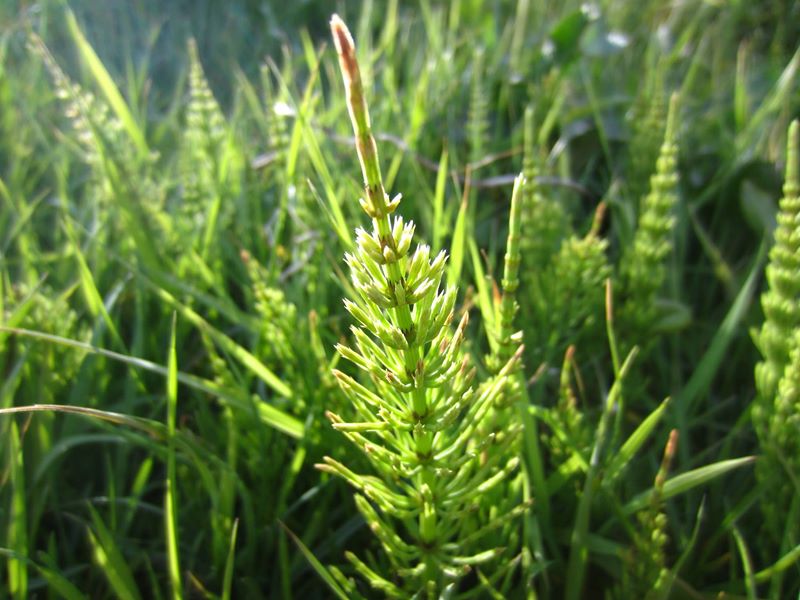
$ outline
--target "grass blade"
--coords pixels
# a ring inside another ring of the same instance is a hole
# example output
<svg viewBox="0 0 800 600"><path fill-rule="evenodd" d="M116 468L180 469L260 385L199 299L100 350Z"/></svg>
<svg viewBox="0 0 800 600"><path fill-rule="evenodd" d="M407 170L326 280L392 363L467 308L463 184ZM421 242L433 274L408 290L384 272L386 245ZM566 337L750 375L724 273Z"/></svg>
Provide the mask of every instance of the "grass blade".
<svg viewBox="0 0 800 600"><path fill-rule="evenodd" d="M176 343L176 315L173 314L169 349L168 354L167 393L167 473L165 497L165 528L168 559L169 576L174 600L179 600L183 597L180 572L178 546L176 486L177 482L175 468L175 440L178 379Z"/></svg>
<svg viewBox="0 0 800 600"><path fill-rule="evenodd" d="M588 559L590 515L595 491L595 480L602 465L602 458L612 416L621 396L623 382L638 352L635 347L629 354L623 364L607 398L595 438L589 469L586 475L583 491L578 504L571 540L571 547L567 571L567 584L565 596L568 600L577 600L581 597Z"/></svg>
<svg viewBox="0 0 800 600"><path fill-rule="evenodd" d="M728 349L734 338L740 331L739 327L749 308L761 277L761 270L767 247L763 242L746 280L714 337L687 384L676 397L674 402L675 420L681 435L681 440L687 440L680 445L682 464L687 464L690 454L689 436L687 430L687 421L692 412L695 401L707 391L725 356Z"/></svg>
<svg viewBox="0 0 800 600"><path fill-rule="evenodd" d="M475 275L474 281L477 291L477 304L481 314L491 351L496 353L498 342L494 333L496 329L494 304L492 301L492 292L486 276L484 272L480 252L474 239L471 236L468 240L468 246L470 253L471 260Z"/></svg>
<svg viewBox="0 0 800 600"><path fill-rule="evenodd" d="M232 600L231 591L235 562L235 551L239 520L235 519L232 526L228 555L225 566L221 598L223 600Z"/></svg>
<svg viewBox="0 0 800 600"><path fill-rule="evenodd" d="M448 153L446 149L442 152L439 164L433 201L433 214L432 249L434 253L438 252L442 246L442 239L446 235L448 227L444 215L444 205L446 189L448 160Z"/></svg>
<svg viewBox="0 0 800 600"><path fill-rule="evenodd" d="M334 594L341 600L349 600L348 596L333 577L328 570L303 543L284 523L280 522L285 532L290 536L301 552L308 561L314 570L323 580Z"/></svg>
<svg viewBox="0 0 800 600"><path fill-rule="evenodd" d="M447 283L448 287L457 286L461 280L461 276L464 260L466 231L468 220L468 192L469 186L466 186L454 228L452 242L450 246L450 251L449 264L447 274ZM470 242L474 242L474 238L470 238Z"/></svg>
<svg viewBox="0 0 800 600"><path fill-rule="evenodd" d="M649 414L623 444L620 449L612 460L606 472L604 479L607 482L613 482L616 478L633 458L643 445L649 438L660 421L669 403L669 399L665 399L654 411Z"/></svg>
<svg viewBox="0 0 800 600"><path fill-rule="evenodd" d="M752 561L748 547L738 527L734 527L732 531L742 563L744 571L747 595L748 600L757 600L756 590L753 569Z"/></svg>
<svg viewBox="0 0 800 600"><path fill-rule="evenodd" d="M0 548L0 556L4 556L11 560L16 560L27 564L35 568L47 583L49 589L57 593L58 597L67 600L86 600L87 598L78 588L59 572L54 569L37 563L7 548Z"/></svg>
<svg viewBox="0 0 800 600"><path fill-rule="evenodd" d="M771 566L754 574L755 581L759 583L764 583L772 581L774 577L784 572L800 560L800 545L798 545L783 556Z"/></svg>
<svg viewBox="0 0 800 600"><path fill-rule="evenodd" d="M280 395L288 399L293 397L292 389L252 354L229 337L210 324L192 309L179 301L169 293L160 288L155 288L157 295L174 307L183 317L211 338L226 352L238 360L254 374Z"/></svg>
<svg viewBox="0 0 800 600"><path fill-rule="evenodd" d="M11 490L11 508L8 522L7 541L17 556L26 557L28 553L27 515L23 458L18 426L13 420L10 425L7 443ZM17 558L9 558L7 565L8 579L7 583L10 596L18 600L25 600L28 595L28 574L26 562Z"/></svg>
<svg viewBox="0 0 800 600"><path fill-rule="evenodd" d="M88 505L93 527L88 529L88 535L94 559L106 577L116 596L123 600L142 600L129 566L122 554L111 533L97 512L92 506Z"/></svg>
<svg viewBox="0 0 800 600"><path fill-rule="evenodd" d="M666 481L664 485L661 497L666 500L708 483L722 476L731 471L753 463L756 459L752 455L735 459L724 460L680 474ZM630 514L642 509L649 504L654 490L650 490L638 495L623 508L624 514Z"/></svg>
<svg viewBox="0 0 800 600"><path fill-rule="evenodd" d="M223 387L214 382L186 373L178 372L177 377L179 382L192 388L209 394L240 410L251 412L255 411L261 422L295 438L301 438L304 434L304 426L298 419L264 402L255 401L245 395ZM71 347L119 361L134 367L166 376L168 370L162 366L147 360L118 353L94 346L90 344L46 333L18 328L0 327L0 332L24 336ZM61 410L67 412L92 411L81 407L61 405L53 405L49 408L39 408L43 410ZM95 411L101 414L113 415L117 413L107 413L103 411ZM19 407L26 410L32 407ZM127 419L125 415L117 416Z"/></svg>
<svg viewBox="0 0 800 600"><path fill-rule="evenodd" d="M83 34L72 11L67 8L66 19L68 29L78 49L79 53L106 99L119 119L131 139L142 157L150 153L143 132L136 122L128 106L105 67Z"/></svg>

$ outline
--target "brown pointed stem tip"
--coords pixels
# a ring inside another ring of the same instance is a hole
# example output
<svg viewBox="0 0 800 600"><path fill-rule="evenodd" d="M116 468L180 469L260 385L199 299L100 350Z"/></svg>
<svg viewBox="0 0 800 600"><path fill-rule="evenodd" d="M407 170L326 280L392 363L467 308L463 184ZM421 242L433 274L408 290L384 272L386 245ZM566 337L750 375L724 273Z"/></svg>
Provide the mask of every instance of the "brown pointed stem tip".
<svg viewBox="0 0 800 600"><path fill-rule="evenodd" d="M601 201L596 208L591 229L591 235L598 236L607 212L607 204L605 201Z"/></svg>
<svg viewBox="0 0 800 600"><path fill-rule="evenodd" d="M613 323L613 299L612 282L610 278L607 278L605 284L606 282L606 319L608 323Z"/></svg>
<svg viewBox="0 0 800 600"><path fill-rule="evenodd" d="M355 79L358 72L358 65L356 59L354 42L351 33L342 19L336 14L331 17L330 24L331 30L337 52L339 56L341 68L343 72L352 79Z"/></svg>
<svg viewBox="0 0 800 600"><path fill-rule="evenodd" d="M667 444L665 448L664 457L665 461L671 462L676 452L678 441L679 435L677 429L671 429Z"/></svg>

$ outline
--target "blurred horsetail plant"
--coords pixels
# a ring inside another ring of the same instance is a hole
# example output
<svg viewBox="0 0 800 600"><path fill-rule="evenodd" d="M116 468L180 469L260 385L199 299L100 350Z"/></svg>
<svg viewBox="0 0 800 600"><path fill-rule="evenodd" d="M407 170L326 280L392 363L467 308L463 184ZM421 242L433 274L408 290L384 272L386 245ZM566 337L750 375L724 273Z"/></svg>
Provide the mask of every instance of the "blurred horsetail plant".
<svg viewBox="0 0 800 600"><path fill-rule="evenodd" d="M627 300L622 307L620 318L626 340L630 345L644 344L658 319L657 296L666 278L666 259L672 250L671 236L676 219L673 213L678 200L677 193L678 176L677 163L678 95L674 94L670 101L664 140L656 162L655 171L650 180L650 191L641 201L639 222L631 244L624 249L620 264L620 277Z"/></svg>
<svg viewBox="0 0 800 600"><path fill-rule="evenodd" d="M797 526L800 515L800 364L800 178L800 122L795 121L789 126L785 183L779 208L775 238L766 272L769 289L761 296L765 320L754 341L765 359L755 367L755 380L757 395L752 414L754 428L759 438L763 453L756 472L762 484L769 486L771 492L762 498L762 507L767 527L768 545L777 543L783 553L800 544L800 531ZM780 595L780 576L773 580L773 596Z"/></svg>
<svg viewBox="0 0 800 600"><path fill-rule="evenodd" d="M345 300L346 308L359 324L352 329L356 347L338 345L338 352L361 370L356 378L337 370L334 374L356 413L356 419L349 422L330 412L332 425L363 451L376 475L360 475L328 456L319 469L342 477L357 490L356 505L385 550L384 572L349 553L348 558L372 587L396 599L415 594L432 598L457 588L457 581L475 565L490 561L503 552L483 537L515 515L515 511L486 520L480 508L480 498L519 466L509 447L516 435L507 436L504 452L482 453L494 436L479 438L475 433L504 392L509 375L518 360L518 352L484 385L472 388L475 371L462 347L467 320L466 312L454 332L450 329L457 290L439 288L447 256L443 250L431 260L429 246L421 244L409 255L415 225L399 216L389 219L399 206L400 195L390 200L384 188L353 40L344 22L335 14L330 23L338 55L365 186L361 206L372 221L372 231L357 229L356 249L346 256L357 297ZM358 594L355 584L334 567L331 572L351 596Z"/></svg>
<svg viewBox="0 0 800 600"><path fill-rule="evenodd" d="M800 242L798 229L800 216L800 177L798 173L800 158L800 134L798 121L794 121L789 130L785 184L777 218L777 228L775 232L775 244L770 252L770 261L765 271L770 290L761 297L766 319L756 341L765 360L756 365L756 383L761 399L770 402L774 399L780 380L789 361L790 349L795 331L800 327L800 301L797 296L800 285ZM760 417L769 415L767 410L762 416L758 409L754 415L757 429L761 428Z"/></svg>
<svg viewBox="0 0 800 600"><path fill-rule="evenodd" d="M611 268L606 257L608 242L598 234L606 211L605 203L598 204L592 226L584 238L572 231L568 216L561 203L544 195L537 181L540 172L533 108L528 106L524 119L524 147L523 170L525 177L523 196L522 252L525 259L524 282L527 286L523 308L529 325L525 328L526 346L531 349L530 355L535 365L556 360L562 356L570 344L578 346L588 355L594 353L591 344L600 345L603 340L601 315L603 310L605 280L611 275Z"/></svg>
<svg viewBox="0 0 800 600"><path fill-rule="evenodd" d="M204 261L209 261L209 255L217 246L216 233L230 221L233 204L232 200L239 193L238 186L242 166L241 158L229 142L230 132L221 110L208 84L198 53L196 42L192 38L188 45L189 67L189 97L186 112L186 125L182 141L181 168L183 192L180 223L189 231L178 231L179 235L187 236Z"/></svg>

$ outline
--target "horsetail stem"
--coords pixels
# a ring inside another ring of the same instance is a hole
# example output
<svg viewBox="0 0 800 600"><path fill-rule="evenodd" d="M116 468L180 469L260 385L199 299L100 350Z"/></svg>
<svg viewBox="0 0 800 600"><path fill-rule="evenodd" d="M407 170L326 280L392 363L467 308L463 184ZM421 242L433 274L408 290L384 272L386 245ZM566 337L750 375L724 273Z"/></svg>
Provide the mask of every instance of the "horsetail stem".
<svg viewBox="0 0 800 600"><path fill-rule="evenodd" d="M362 207L371 218L378 235L387 270L389 285L397 292L405 296L405 283L399 262L403 257L398 255L398 245L393 236L389 216L399 206L400 194L390 202L383 186L377 148L371 129L371 124L353 39L347 27L338 15L331 17L331 27L345 85L347 105L356 139L356 147L362 171L367 199L361 201ZM413 323L408 303L400 302L395 309L396 323L407 339L413 336ZM418 349L412 346L405 353L405 367L410 371L416 369L420 357ZM414 410L423 416L427 411L424 394L414 394Z"/></svg>
<svg viewBox="0 0 800 600"><path fill-rule="evenodd" d="M337 352L369 377L368 385L338 370L333 373L359 419L349 423L334 413L328 414L333 426L361 449L378 476L359 475L329 456L318 468L341 477L358 490L355 503L388 554L407 590L424 591L430 596L464 573L465 566L496 557L497 549L466 554L458 541L479 539L491 527L470 515L477 498L514 471L520 462L510 453L493 452L487 461L477 457L490 441L477 435L488 413L503 394L519 353L510 358L493 379L476 390L471 385L475 372L461 346L465 336L466 313L453 333L449 328L454 314L455 289L439 290L446 260L444 250L431 259L429 246L421 244L409 255L415 226L398 215L389 219L400 203L400 195L390 201L385 191L353 40L344 22L335 14L330 22L344 83L367 198L359 202L372 221L372 232L357 228L355 250L346 256L357 295L344 304L359 325L352 327L355 346L337 345ZM518 233L510 237L509 263L504 284L509 293L506 301L507 329L513 316L513 293L518 255ZM395 585L354 557L351 562L376 590L394 589ZM518 232L518 207L513 226Z"/></svg>
<svg viewBox="0 0 800 600"><path fill-rule="evenodd" d="M500 307L498 356L500 360L500 366L510 359L519 344L513 339L514 329L514 317L517 311L516 291L519 286L520 244L521 224L522 193L525 183L525 175L519 174L515 180L512 195L509 222L509 227L504 264L503 278L501 283L503 292Z"/></svg>

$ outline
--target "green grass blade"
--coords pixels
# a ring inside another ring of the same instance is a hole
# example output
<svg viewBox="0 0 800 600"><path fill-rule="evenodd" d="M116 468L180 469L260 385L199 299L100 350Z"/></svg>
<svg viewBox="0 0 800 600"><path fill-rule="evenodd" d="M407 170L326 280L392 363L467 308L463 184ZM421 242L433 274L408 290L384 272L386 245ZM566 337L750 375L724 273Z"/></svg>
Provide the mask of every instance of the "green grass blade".
<svg viewBox="0 0 800 600"><path fill-rule="evenodd" d="M465 249L466 230L468 222L468 194L465 193L463 197L457 217L453 233L453 238L450 247L450 251L449 264L447 274L447 286L457 286L462 280L461 276L466 248ZM471 237L470 242L475 242Z"/></svg>
<svg viewBox="0 0 800 600"><path fill-rule="evenodd" d="M139 417L134 417L119 413L80 406L47 404L34 404L0 409L0 415L8 415L21 413L44 412L58 412L78 415L118 425L123 425L160 439L165 437L165 430L162 423Z"/></svg>
<svg viewBox="0 0 800 600"><path fill-rule="evenodd" d="M8 457L10 464L8 468L10 472L11 502L10 512L7 530L7 542L18 556L27 557L28 553L28 541L27 520L28 520L23 458L18 426L16 422L12 420L9 430L7 442ZM8 580L7 585L10 596L17 600L25 600L28 596L28 572L26 562L17 558L9 558L7 565Z"/></svg>
<svg viewBox="0 0 800 600"><path fill-rule="evenodd" d="M295 438L302 438L305 427L298 419L265 402L257 402L243 394L225 388L214 382L186 373L179 372L177 376L179 382L190 387L210 394L240 410L250 412L255 410L261 422ZM11 327L0 327L0 332L24 336L71 347L119 361L134 367L166 376L168 371L165 367L144 359L128 356L74 340L46 333ZM58 408L82 410L81 407L73 407L58 405L52 405Z"/></svg>
<svg viewBox="0 0 800 600"><path fill-rule="evenodd" d="M670 593L676 579L684 566L690 558L698 542L706 511L706 501L704 497L698 508L693 529L688 541L682 543L682 547L680 556L669 571L667 582L662 587L661 593L656 600L665 600L670 597Z"/></svg>
<svg viewBox="0 0 800 600"><path fill-rule="evenodd" d="M747 149L755 144L757 134L761 129L765 120L787 107L787 98L796 91L797 87L795 82L800 66L800 47L798 47L791 59L782 72L778 80L761 105L747 121L747 125L743 132L736 137L737 154L743 155Z"/></svg>
<svg viewBox="0 0 800 600"><path fill-rule="evenodd" d="M734 527L732 531L744 570L747 596L747 600L757 600L756 588L753 569L752 559L746 543L738 527Z"/></svg>
<svg viewBox="0 0 800 600"><path fill-rule="evenodd" d="M644 443L648 440L659 423L669 403L669 399L665 399L656 409L649 414L623 444L612 460L606 471L604 481L609 483L614 481L642 447Z"/></svg>
<svg viewBox="0 0 800 600"><path fill-rule="evenodd" d="M294 176L296 171L303 140L303 127L307 119L310 119L314 95L313 93L319 73L319 61L315 60L314 68L310 72L310 76L306 85L300 105L297 109L295 122L292 130L289 147L287 154L287 174L291 180Z"/></svg>
<svg viewBox="0 0 800 600"><path fill-rule="evenodd" d="M764 583L772 581L776 577L791 567L800 560L800 545L798 545L783 556L771 566L754 574L755 581L759 583Z"/></svg>
<svg viewBox="0 0 800 600"><path fill-rule="evenodd" d="M591 510L594 501L595 481L600 469L612 416L621 397L623 383L639 350L634 347L624 362L607 398L596 433L590 463L576 512L571 541L571 546L567 570L567 583L565 597L569 600L578 600L582 595L589 552L589 533Z"/></svg>
<svg viewBox="0 0 800 600"><path fill-rule="evenodd" d="M434 253L438 252L442 246L442 241L447 232L448 228L444 215L444 207L448 170L448 152L446 148L442 153L438 167L437 176L433 201L433 220L432 243L431 247Z"/></svg>
<svg viewBox="0 0 800 600"><path fill-rule="evenodd" d="M88 504L88 508L93 526L87 530L94 560L106 577L116 596L122 600L142 600L129 566L116 543L112 534L97 512L92 506Z"/></svg>
<svg viewBox="0 0 800 600"><path fill-rule="evenodd" d="M483 265L480 253L474 238L468 237L468 246L475 277L474 281L477 291L477 304L480 311L484 324L484 329L487 335L492 353L497 352L498 341L493 333L496 332L494 303L492 301L492 293L486 276L483 269Z"/></svg>
<svg viewBox="0 0 800 600"><path fill-rule="evenodd" d="M42 482L42 479L50 468L71 451L84 445L125 443L125 438L118 435L92 433L88 434L72 435L60 440L53 445L46 454L39 458L32 479L32 485Z"/></svg>
<svg viewBox="0 0 800 600"><path fill-rule="evenodd" d="M235 562L235 553L239 519L234 519L231 531L229 550L224 570L221 600L231 600L231 590L232 586Z"/></svg>
<svg viewBox="0 0 800 600"><path fill-rule="evenodd" d="M740 325L747 313L761 277L761 268L766 252L766 244L762 244L745 282L742 286L726 316L688 382L674 400L674 412L677 426L681 434L680 454L683 464L687 464L690 454L689 434L686 430L687 422L696 401L708 390L715 375L722 364L729 346L740 331Z"/></svg>
<svg viewBox="0 0 800 600"><path fill-rule="evenodd" d="M10 549L0 547L0 556L4 556L11 560L17 560L23 562L36 569L46 582L49 589L56 593L58 598L65 600L87 600L86 596L62 574L54 569L37 563L17 553Z"/></svg>
<svg viewBox="0 0 800 600"><path fill-rule="evenodd" d="M184 318L206 334L226 352L235 358L276 392L290 400L293 396L291 388L279 378L265 365L252 354L229 337L211 325L190 307L182 303L166 291L159 288L155 288L157 295L174 307Z"/></svg>
<svg viewBox="0 0 800 600"><path fill-rule="evenodd" d="M661 496L664 501L706 484L726 474L731 471L753 463L756 458L752 456L724 460L683 473L669 479L665 482ZM623 508L624 514L630 514L642 509L650 503L655 490L651 489L638 495Z"/></svg>
<svg viewBox="0 0 800 600"><path fill-rule="evenodd" d="M141 156L145 156L149 154L147 143L143 132L136 122L128 106L105 67L81 31L73 12L67 8L66 19L68 29L78 49L80 55L112 109L120 120L129 136L134 143Z"/></svg>
<svg viewBox="0 0 800 600"><path fill-rule="evenodd" d="M341 600L349 600L348 596L327 569L289 528L281 522L280 523L284 530L292 539L314 570L323 580L334 594Z"/></svg>
<svg viewBox="0 0 800 600"><path fill-rule="evenodd" d="M80 284L90 312L94 318L100 316L113 337L114 343L124 350L125 346L116 326L108 312L96 284L93 274L75 237L71 221L66 218L65 227L72 251L78 264L78 271L80 275Z"/></svg>
<svg viewBox="0 0 800 600"><path fill-rule="evenodd" d="M551 513L550 495L546 492L546 478L542 455L541 440L537 420L529 410L528 394L524 391L516 407L518 418L522 424L524 433L520 452L524 460L524 465L529 483L528 496L536 495L534 508L527 512L525 516L528 536L526 541L533 557L537 562L545 560L545 552L542 539L554 540L550 527L552 522L550 517ZM521 379L520 386L525 390L524 377L520 374ZM534 399L539 395L535 394Z"/></svg>
<svg viewBox="0 0 800 600"><path fill-rule="evenodd" d="M741 43L737 51L736 72L736 76L734 88L734 113L736 130L741 132L748 120L748 112L749 102L747 86L747 80L748 74L747 70L748 46L746 43Z"/></svg>
<svg viewBox="0 0 800 600"><path fill-rule="evenodd" d="M179 562L177 520L177 506L176 491L177 481L175 469L175 441L178 380L176 341L176 315L173 314L169 349L168 354L167 393L167 431L168 435L167 456L167 473L165 497L165 527L169 575L173 600L179 600L183 597Z"/></svg>

